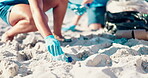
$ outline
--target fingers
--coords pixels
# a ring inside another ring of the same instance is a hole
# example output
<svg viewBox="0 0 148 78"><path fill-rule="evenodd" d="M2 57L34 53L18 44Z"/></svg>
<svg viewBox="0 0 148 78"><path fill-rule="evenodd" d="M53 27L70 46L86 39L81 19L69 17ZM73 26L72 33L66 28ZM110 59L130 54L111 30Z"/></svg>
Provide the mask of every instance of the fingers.
<svg viewBox="0 0 148 78"><path fill-rule="evenodd" d="M64 54L64 53L61 48L60 43L58 40L54 39L48 39L50 40L46 40L46 46L49 52L52 56L56 56Z"/></svg>
<svg viewBox="0 0 148 78"><path fill-rule="evenodd" d="M58 42L54 43L48 46L48 50L52 55L53 56L57 56L63 54L64 54L64 53L61 48L60 45L60 44L61 43Z"/></svg>
<svg viewBox="0 0 148 78"><path fill-rule="evenodd" d="M92 0L82 0L84 1L80 4L82 5L89 4L87 3L92 3L94 1Z"/></svg>
<svg viewBox="0 0 148 78"><path fill-rule="evenodd" d="M48 46L48 50L54 57L55 55L54 50L54 46L52 45L50 46Z"/></svg>
<svg viewBox="0 0 148 78"><path fill-rule="evenodd" d="M54 48L54 52L55 56L58 56L59 55L58 51L59 53L58 46L55 45Z"/></svg>
<svg viewBox="0 0 148 78"><path fill-rule="evenodd" d="M60 43L61 42L57 42L57 46L58 52L59 55L64 54L64 53L61 48Z"/></svg>
<svg viewBox="0 0 148 78"><path fill-rule="evenodd" d="M61 48L62 47L58 47L59 49L59 51L58 51L60 55L63 54L64 54L64 53Z"/></svg>

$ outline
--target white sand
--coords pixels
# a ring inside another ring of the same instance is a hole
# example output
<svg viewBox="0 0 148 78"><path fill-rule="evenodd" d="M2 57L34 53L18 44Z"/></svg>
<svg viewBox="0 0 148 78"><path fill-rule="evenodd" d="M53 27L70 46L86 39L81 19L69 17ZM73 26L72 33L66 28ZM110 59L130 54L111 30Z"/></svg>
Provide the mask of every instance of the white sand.
<svg viewBox="0 0 148 78"><path fill-rule="evenodd" d="M129 39L124 45L116 43L112 43L115 37L110 35L106 33L102 30L98 31L90 31L86 28L87 22L86 16L84 16L80 22L80 27L77 27L78 30L82 30L82 32L77 32L79 31L74 32L70 31L66 32L63 32L63 36L67 38L72 38L73 40L72 42L68 43L61 43L63 51L73 58L76 62L75 63L71 63L61 62L62 61L55 62L50 60L51 56L48 52L45 47L43 38L41 36L38 32L33 33L35 32L24 34L20 34L16 36L12 42L10 42L4 43L0 41L0 78L148 78L148 41L133 39ZM1 39L1 35L10 27L6 27L6 24L1 21L0 26L1 27L6 28L4 29L0 29L0 37ZM63 26L66 25L70 25L70 21L68 15L65 18ZM52 26L52 23L51 24L52 19L49 20L49 25ZM51 16L48 17L51 18Z"/></svg>

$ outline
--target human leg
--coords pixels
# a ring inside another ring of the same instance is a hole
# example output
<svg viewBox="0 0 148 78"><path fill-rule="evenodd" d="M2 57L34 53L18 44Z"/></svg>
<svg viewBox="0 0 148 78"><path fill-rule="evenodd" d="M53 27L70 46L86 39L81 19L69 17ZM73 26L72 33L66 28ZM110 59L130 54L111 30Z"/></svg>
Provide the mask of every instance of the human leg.
<svg viewBox="0 0 148 78"><path fill-rule="evenodd" d="M63 41L64 39L61 33L61 29L64 17L66 12L68 0L58 0L60 1L57 6L53 8L54 22L54 33L55 37L59 38L58 39L58 40Z"/></svg>
<svg viewBox="0 0 148 78"><path fill-rule="evenodd" d="M14 5L9 14L9 21L7 21L11 24L9 25L12 25L12 28L5 33L3 35L2 39L3 41L12 40L14 36L20 33L24 33L36 31L38 30L35 25L32 15L30 8L31 7L27 4L16 4L18 5ZM43 0L44 4L45 4L43 9L45 10L43 11L46 11L51 8L56 7L57 3L58 5L58 0ZM46 20L47 21L48 21L47 17L45 14Z"/></svg>
<svg viewBox="0 0 148 78"><path fill-rule="evenodd" d="M104 7L94 7L96 8L92 8L88 9L88 13L87 11L88 15L88 25L91 30L97 30L103 27L104 25L104 20L105 22L104 15L105 17L106 8Z"/></svg>
<svg viewBox="0 0 148 78"><path fill-rule="evenodd" d="M14 5L12 9L11 8L11 13L9 15L9 22L11 26L12 24L12 28L5 32L2 37L2 41L12 40L14 36L20 33L27 33L28 32L37 31L37 29L34 23L31 13L30 8L28 4L17 4L19 5Z"/></svg>
<svg viewBox="0 0 148 78"><path fill-rule="evenodd" d="M83 15L75 15L74 19L73 20L72 25L77 25L79 21L82 16Z"/></svg>
<svg viewBox="0 0 148 78"><path fill-rule="evenodd" d="M63 31L67 31L70 30L75 31L75 29L79 21L82 16L83 15L75 15L75 18L74 16L73 21L71 25L69 26L63 27L62 29Z"/></svg>

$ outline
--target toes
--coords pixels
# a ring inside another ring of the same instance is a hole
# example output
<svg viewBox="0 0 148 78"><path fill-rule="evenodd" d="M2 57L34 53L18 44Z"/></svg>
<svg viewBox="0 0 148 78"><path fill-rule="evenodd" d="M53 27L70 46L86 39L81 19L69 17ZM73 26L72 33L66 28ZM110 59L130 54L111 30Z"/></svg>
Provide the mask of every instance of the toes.
<svg viewBox="0 0 148 78"><path fill-rule="evenodd" d="M10 40L11 42L13 39L13 37L9 37L5 32L2 36L2 37L1 41L4 42L6 42Z"/></svg>

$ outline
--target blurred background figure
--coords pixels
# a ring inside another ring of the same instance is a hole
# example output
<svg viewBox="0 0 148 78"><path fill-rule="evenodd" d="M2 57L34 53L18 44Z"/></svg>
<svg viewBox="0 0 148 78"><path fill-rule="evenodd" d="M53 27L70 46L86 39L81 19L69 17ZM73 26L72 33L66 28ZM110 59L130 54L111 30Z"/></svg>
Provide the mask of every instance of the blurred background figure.
<svg viewBox="0 0 148 78"><path fill-rule="evenodd" d="M106 4L108 0L83 0L81 4L77 4L70 2L69 1L68 8L75 12L76 15L75 15L71 25L66 27L61 28L63 29L61 30L66 31L70 30L75 31L75 27L77 26L79 21L83 14L87 11L88 19L88 25L91 31L92 30L97 30L102 28L103 26L104 28L104 17L106 10Z"/></svg>

